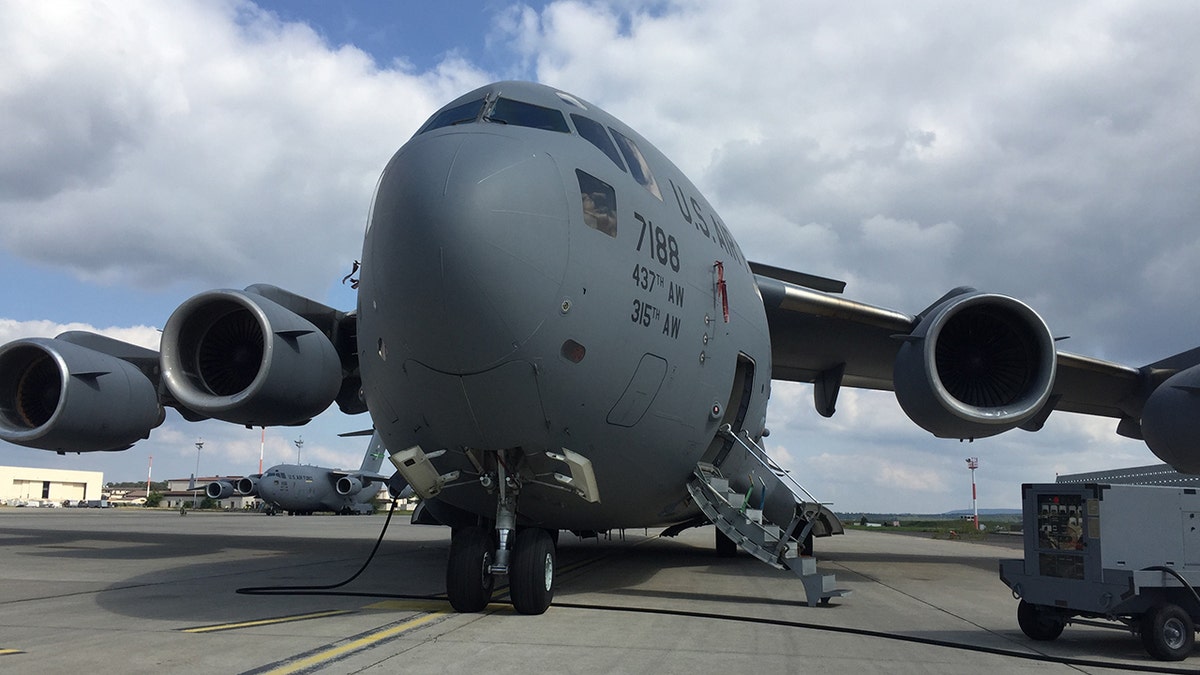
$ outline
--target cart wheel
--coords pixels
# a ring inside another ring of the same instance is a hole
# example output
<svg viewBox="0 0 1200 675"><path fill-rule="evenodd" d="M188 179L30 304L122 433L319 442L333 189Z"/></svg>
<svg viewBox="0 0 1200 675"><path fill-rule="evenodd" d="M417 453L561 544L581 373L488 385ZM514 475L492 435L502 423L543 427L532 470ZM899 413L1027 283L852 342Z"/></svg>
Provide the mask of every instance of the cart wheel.
<svg viewBox="0 0 1200 675"><path fill-rule="evenodd" d="M1031 639L1041 641L1051 641L1060 636L1065 627L1066 621L1060 614L1037 605L1021 600L1018 606L1017 613L1018 624L1024 633Z"/></svg>
<svg viewBox="0 0 1200 675"><path fill-rule="evenodd" d="M1178 606L1171 604L1162 604L1151 608L1142 618L1140 631L1143 644L1148 653L1157 659L1168 661L1178 661L1187 658L1195 645L1195 627L1190 615Z"/></svg>

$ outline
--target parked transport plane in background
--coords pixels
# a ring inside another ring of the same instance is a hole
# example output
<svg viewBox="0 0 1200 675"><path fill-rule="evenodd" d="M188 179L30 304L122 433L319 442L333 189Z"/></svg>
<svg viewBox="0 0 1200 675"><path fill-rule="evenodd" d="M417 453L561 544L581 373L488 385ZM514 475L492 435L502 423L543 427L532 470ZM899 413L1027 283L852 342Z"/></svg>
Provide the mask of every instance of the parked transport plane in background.
<svg viewBox="0 0 1200 675"><path fill-rule="evenodd" d="M372 500L389 477L379 473L386 452L377 432L372 437L359 469L352 471L297 464L282 464L271 467L262 474L247 476L236 481L218 480L206 484L206 495L212 499L224 499L233 495L256 496L264 502L264 510L270 516L282 511L292 515L309 515L318 511L327 511L345 515L374 513Z"/></svg>
<svg viewBox="0 0 1200 675"><path fill-rule="evenodd" d="M1122 435L1143 438L1155 454L1182 471L1200 472L1200 349L1137 368L1059 352L1044 321L1028 305L1010 297L958 287L914 315L844 299L840 282L749 262L724 222L691 182L647 140L600 108L565 92L532 83L499 82L471 91L437 111L391 159L380 178L365 233L357 310L341 312L271 286L204 292L184 302L166 322L159 353L86 333L14 341L0 348L0 439L59 452L118 450L148 436L170 405L190 420L213 418L253 426L303 423L335 401L346 414L367 411L398 472L424 500L414 519L453 527L447 571L447 594L458 611L477 611L487 605L495 578L506 576L517 611L540 614L552 602L556 532L717 523L719 548L735 543L774 565L793 568L809 537L840 532L841 524L772 462L761 448L771 379L812 382L817 411L832 416L841 386L890 389L913 421L937 437L971 439L1019 428L1036 431L1054 410L1113 417Z"/></svg>

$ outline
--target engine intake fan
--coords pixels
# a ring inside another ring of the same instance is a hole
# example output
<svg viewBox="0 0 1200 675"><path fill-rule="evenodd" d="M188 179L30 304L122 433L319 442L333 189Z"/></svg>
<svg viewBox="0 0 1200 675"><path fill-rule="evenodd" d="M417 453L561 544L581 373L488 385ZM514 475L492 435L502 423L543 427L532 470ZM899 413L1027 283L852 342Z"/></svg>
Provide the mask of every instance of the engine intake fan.
<svg viewBox="0 0 1200 675"><path fill-rule="evenodd" d="M323 410L336 398L342 381L341 359L329 338L308 320L269 299L251 291L217 290L198 294L181 305L167 321L162 338L162 377L172 395L189 409L224 421L253 426L302 424Z"/></svg>
<svg viewBox="0 0 1200 675"><path fill-rule="evenodd" d="M1004 295L982 293L969 289L957 289L925 312L916 329L904 339L895 361L893 379L896 396L903 409L917 424L938 437L968 439L990 436L1014 428L1036 415L1047 403L1055 378L1057 355L1052 336L1041 317L1024 303Z"/></svg>

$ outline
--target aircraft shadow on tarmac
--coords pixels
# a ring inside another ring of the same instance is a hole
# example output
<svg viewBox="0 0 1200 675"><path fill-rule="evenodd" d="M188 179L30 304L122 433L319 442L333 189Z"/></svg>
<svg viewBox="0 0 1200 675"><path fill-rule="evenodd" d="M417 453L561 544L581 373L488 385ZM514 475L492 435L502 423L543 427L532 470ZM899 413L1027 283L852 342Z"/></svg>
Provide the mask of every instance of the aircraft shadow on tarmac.
<svg viewBox="0 0 1200 675"><path fill-rule="evenodd" d="M46 558L113 561L179 558L182 563L125 578L96 595L97 604L116 614L149 618L178 618L180 606L187 606L189 620L199 623L224 621L230 616L270 614L279 598L236 594L238 588L252 586L314 586L335 584L351 576L365 562L374 542L361 539L228 536L196 533L95 533L83 531L58 531L30 537L26 530L21 545ZM564 532L560 542L561 598L577 592L609 592L644 583L662 570L677 567L734 565L742 576L771 575L774 571L750 559L718 559L712 551L670 541L666 546L637 546L645 538L632 536L628 541L581 539ZM444 564L449 548L448 531L444 538L411 540L386 537L375 558L354 582L336 590L359 595L340 602L361 607L365 596L413 595L439 597L445 592ZM324 595L313 603L324 607L339 601ZM103 547L89 547L86 542L103 538Z"/></svg>
<svg viewBox="0 0 1200 675"><path fill-rule="evenodd" d="M98 605L116 614L146 618L178 619L181 605L192 623L219 622L234 617L269 614L281 603L277 597L237 595L236 589L249 586L317 586L337 583L351 576L365 562L373 544L362 539L227 536L195 533L103 533L103 547L87 546L101 537L92 532L72 530L33 535L21 530L21 545L48 559L98 560L120 565L122 561L179 558L182 563L125 578L95 595ZM683 542L639 535L626 540L580 539L563 532L559 545L560 599L567 601L575 595L592 593L652 597L655 592L630 590L674 569L696 568L688 574L777 579L795 590L780 596L778 584L770 583L771 595L752 597L697 593L694 599L725 602L799 605L804 598L802 584L786 573L762 565L747 555L719 559L713 550ZM339 600L324 595L312 603L327 608L331 603L361 606L365 596L409 595L440 596L444 594L444 566L450 543L448 538L415 541L386 537L375 558L356 581L337 590L361 595ZM678 592L665 590L659 597L670 599Z"/></svg>
<svg viewBox="0 0 1200 675"><path fill-rule="evenodd" d="M95 603L114 614L144 618L176 619L185 614L192 623L221 622L233 617L269 615L285 604L295 607L295 599L236 593L242 587L319 586L336 584L352 576L366 560L374 543L360 539L291 539L284 537L215 537L202 534L154 536L155 542L138 535L127 546L104 550L55 550L45 554L50 557L92 558L120 563L121 559L154 557L157 543L161 559L180 558L180 563L129 576L96 594ZM420 541L385 542L366 570L352 583L338 590L350 593L432 595L444 592L443 570L448 543ZM362 606L363 597L343 599L325 597L313 599L313 604ZM186 551L194 551L199 558L191 562ZM211 553L233 554L213 560Z"/></svg>
<svg viewBox="0 0 1200 675"><path fill-rule="evenodd" d="M792 573L767 567L742 551L732 558L718 557L712 547L698 546L691 542L658 537L643 538L639 536L632 546L621 543L583 544L583 549L591 554L599 564L588 565L577 575L569 569L562 575L556 599L569 603L574 596L596 593L611 598L628 598L659 599L673 601L688 600L723 603L782 605L798 606L805 601L803 585ZM763 595L746 597L744 586L738 594L725 594L713 589L722 585L721 577L762 580ZM689 590L674 588L638 588L652 578L677 574L682 570L687 570L673 583L667 580L666 585L675 586L684 579Z"/></svg>

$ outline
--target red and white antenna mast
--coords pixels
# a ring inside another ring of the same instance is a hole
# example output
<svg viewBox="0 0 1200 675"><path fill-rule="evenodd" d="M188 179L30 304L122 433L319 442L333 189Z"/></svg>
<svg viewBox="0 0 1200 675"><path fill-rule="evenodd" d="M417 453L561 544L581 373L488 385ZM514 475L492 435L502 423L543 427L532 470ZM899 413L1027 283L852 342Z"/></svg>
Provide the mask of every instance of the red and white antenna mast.
<svg viewBox="0 0 1200 675"><path fill-rule="evenodd" d="M970 457L965 460L971 472L972 498L972 502L974 517L974 527L977 532L979 529L979 522L977 502L977 495L975 477L975 471L979 465L979 461L977 457Z"/></svg>

